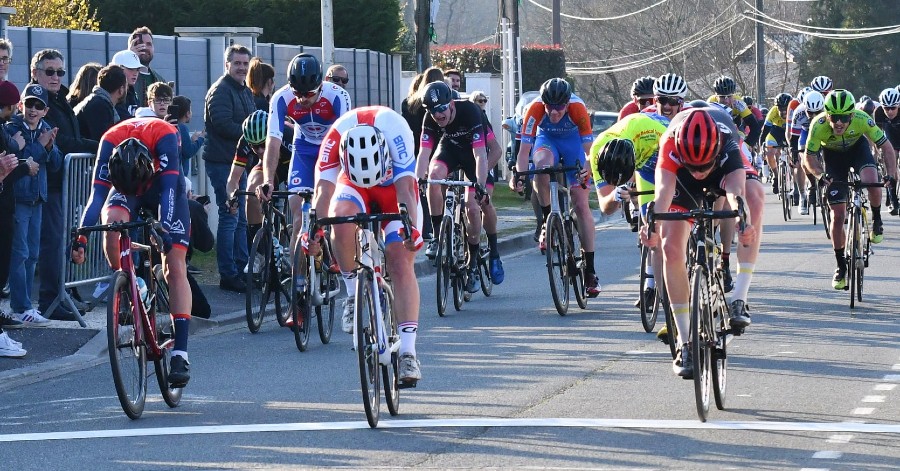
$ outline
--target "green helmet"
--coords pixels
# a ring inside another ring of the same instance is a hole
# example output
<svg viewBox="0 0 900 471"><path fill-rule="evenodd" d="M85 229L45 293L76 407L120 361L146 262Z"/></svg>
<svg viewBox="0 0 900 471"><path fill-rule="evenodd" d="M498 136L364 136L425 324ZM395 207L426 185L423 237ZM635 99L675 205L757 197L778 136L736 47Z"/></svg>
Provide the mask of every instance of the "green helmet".
<svg viewBox="0 0 900 471"><path fill-rule="evenodd" d="M242 124L243 138L251 144L258 144L264 142L267 136L267 130L268 112L261 110L256 110L248 116Z"/></svg>
<svg viewBox="0 0 900 471"><path fill-rule="evenodd" d="M827 114L847 114L852 112L855 108L855 98L850 91L843 89L836 89L826 94L824 107Z"/></svg>

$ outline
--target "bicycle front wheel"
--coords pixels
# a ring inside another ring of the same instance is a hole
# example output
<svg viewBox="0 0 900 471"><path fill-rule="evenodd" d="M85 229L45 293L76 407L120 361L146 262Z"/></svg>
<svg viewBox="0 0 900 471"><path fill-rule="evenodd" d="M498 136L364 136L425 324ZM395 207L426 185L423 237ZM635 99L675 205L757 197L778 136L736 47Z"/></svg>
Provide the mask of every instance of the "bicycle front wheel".
<svg viewBox="0 0 900 471"><path fill-rule="evenodd" d="M710 342L712 341L712 317L709 303L707 275L702 267L697 266L694 270L692 275L690 308L691 312L691 353L693 364L693 375L697 413L701 421L705 422L708 416L710 402L711 368Z"/></svg>
<svg viewBox="0 0 900 471"><path fill-rule="evenodd" d="M291 304L292 328L296 346L302 352L307 351L309 340L311 312L310 298L309 279L306 275L307 256L300 250L295 251L291 291ZM305 281L301 290L299 290L296 282L297 278L297 273L303 273L302 277Z"/></svg>
<svg viewBox="0 0 900 471"><path fill-rule="evenodd" d="M546 261L551 292L556 309L560 316L566 316L569 304L569 298L567 264L565 249L566 243L561 218L558 214L552 213L547 217L546 226Z"/></svg>
<svg viewBox="0 0 900 471"><path fill-rule="evenodd" d="M386 402L390 415L395 416L399 414L399 352L392 352L391 357L391 361L389 365L382 365L382 378ZM394 304L394 298L391 286L386 283L381 292L382 298L382 316L383 322L388 338L387 345L390 346L399 342L399 335L395 315L393 308Z"/></svg>
<svg viewBox="0 0 900 471"><path fill-rule="evenodd" d="M466 288L468 276L467 253L467 232L464 224L454 224L455 237L453 250L454 254L453 258L454 264L454 276L453 295L454 307L456 311L461 311L467 293Z"/></svg>
<svg viewBox="0 0 900 471"><path fill-rule="evenodd" d="M321 342L324 344L329 344L333 329L333 324L336 308L335 296L330 296L331 291L338 288L341 282L337 274L330 271L324 265L319 276L321 293L323 294L325 300L325 304L316 307L316 313L318 324L318 330Z"/></svg>
<svg viewBox="0 0 900 471"><path fill-rule="evenodd" d="M585 261L580 236L577 230L576 219L570 219L564 222L569 236L567 253L568 265L567 270L574 294L576 302L581 309L586 309L587 305L587 296L585 288Z"/></svg>
<svg viewBox="0 0 900 471"><path fill-rule="evenodd" d="M480 278L480 286L483 294L487 297L491 296L493 287L494 285L489 265L490 255L489 245L486 233L482 228L479 246L480 253L479 254L478 267Z"/></svg>
<svg viewBox="0 0 900 471"><path fill-rule="evenodd" d="M356 344L362 399L368 423L373 428L377 427L380 411L380 392L381 366L379 362L379 357L376 327L377 308L375 304L373 288L374 282L372 273L362 269L357 284L355 310L356 325L355 326Z"/></svg>
<svg viewBox="0 0 900 471"><path fill-rule="evenodd" d="M790 189L787 188L788 180L787 172L789 170L787 165L782 162L778 164L779 173L778 175L779 191L782 204L784 222L790 221L791 217L790 213L791 209L791 203Z"/></svg>
<svg viewBox="0 0 900 471"><path fill-rule="evenodd" d="M659 295L654 295L652 299L647 299L644 294L649 288L649 282L654 279L651 263L652 257L652 252L650 248L643 246L641 248L641 268L639 290L639 305L641 313L641 321L645 332L652 332L655 327L657 319L659 303Z"/></svg>
<svg viewBox="0 0 900 471"><path fill-rule="evenodd" d="M274 282L278 282L273 275L272 256L272 238L269 226L263 225L255 234L250 253L246 276L246 291L245 295L246 303L245 310L248 329L252 333L257 333L261 326L271 294L275 289Z"/></svg>
<svg viewBox="0 0 900 471"><path fill-rule="evenodd" d="M134 315L136 309L131 290L131 281L128 275L120 270L114 276L110 298L107 305L107 335L109 359L116 392L123 410L130 419L139 419L144 409L147 387L147 370L146 347L143 341L143 332L135 328Z"/></svg>
<svg viewBox="0 0 900 471"><path fill-rule="evenodd" d="M848 235L846 245L846 255L848 258L846 277L849 285L850 299L850 307L854 309L857 298L857 293L860 288L859 281L861 278L860 273L862 269L863 261L861 257L860 222L861 217L858 209L851 207L848 213L849 223Z"/></svg>
<svg viewBox="0 0 900 471"><path fill-rule="evenodd" d="M448 302L448 297L451 283L456 283L453 280L452 239L451 240L452 221L445 217L440 226L439 233L435 235L438 241L438 246L435 259L436 271L436 290L437 312L442 317L445 315Z"/></svg>
<svg viewBox="0 0 900 471"><path fill-rule="evenodd" d="M727 383L727 336L731 334L727 328L726 321L729 313L723 298L717 304L719 308L713 321L716 327L715 336L715 346L712 351L711 372L714 396L717 409L721 410L725 410Z"/></svg>
<svg viewBox="0 0 900 471"><path fill-rule="evenodd" d="M827 239L831 240L831 214L830 205L827 199L827 187L816 188L819 193L820 201L820 209L822 217L822 220L826 235Z"/></svg>

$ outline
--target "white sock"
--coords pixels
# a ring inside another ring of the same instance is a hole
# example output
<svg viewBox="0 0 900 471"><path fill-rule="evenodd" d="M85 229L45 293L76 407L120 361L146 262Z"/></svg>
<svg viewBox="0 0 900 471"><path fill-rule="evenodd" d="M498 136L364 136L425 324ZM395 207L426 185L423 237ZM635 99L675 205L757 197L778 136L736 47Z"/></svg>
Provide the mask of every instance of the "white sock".
<svg viewBox="0 0 900 471"><path fill-rule="evenodd" d="M742 300L746 302L748 295L748 293L751 282L755 264L743 263L738 262L738 273L735 279L735 287L732 296L732 301L737 300Z"/></svg>
<svg viewBox="0 0 900 471"><path fill-rule="evenodd" d="M415 356L416 354L415 345L417 333L418 322L414 321L399 323L398 328L401 343L400 348L400 354L410 353Z"/></svg>
<svg viewBox="0 0 900 471"><path fill-rule="evenodd" d="M680 346L687 342L689 337L690 321L690 308L689 304L672 304L671 306L677 331L677 341Z"/></svg>
<svg viewBox="0 0 900 471"><path fill-rule="evenodd" d="M355 272L342 272L342 276L345 286L346 293L348 297L355 297L357 285L357 277Z"/></svg>
<svg viewBox="0 0 900 471"><path fill-rule="evenodd" d="M176 350L172 350L171 354L173 357L176 356L180 356L186 361L188 361L188 354L186 351Z"/></svg>

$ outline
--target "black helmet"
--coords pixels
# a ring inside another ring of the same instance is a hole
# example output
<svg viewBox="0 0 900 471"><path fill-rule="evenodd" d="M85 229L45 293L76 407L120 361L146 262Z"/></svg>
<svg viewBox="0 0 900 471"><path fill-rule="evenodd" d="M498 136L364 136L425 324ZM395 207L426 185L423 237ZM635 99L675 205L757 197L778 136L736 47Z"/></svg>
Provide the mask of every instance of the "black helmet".
<svg viewBox="0 0 900 471"><path fill-rule="evenodd" d="M715 80L714 85L714 90L717 95L730 95L734 93L736 89L736 85L733 79L727 76L721 76Z"/></svg>
<svg viewBox="0 0 900 471"><path fill-rule="evenodd" d="M646 76L637 79L633 84L631 90L632 96L653 95L653 85L656 79L650 76Z"/></svg>
<svg viewBox="0 0 900 471"><path fill-rule="evenodd" d="M449 86L444 81L434 81L426 85L422 92L422 105L428 112L442 112L446 109L445 106L449 104L453 99L453 95Z"/></svg>
<svg viewBox="0 0 900 471"><path fill-rule="evenodd" d="M552 78L543 83L540 89L541 100L546 104L555 105L567 104L571 97L571 89L569 83L565 80L561 78Z"/></svg>
<svg viewBox="0 0 900 471"><path fill-rule="evenodd" d="M288 81L293 90L300 93L307 93L314 90L320 86L323 80L323 76L320 63L316 57L305 52L294 57L289 64L287 75Z"/></svg>
<svg viewBox="0 0 900 471"><path fill-rule="evenodd" d="M635 167L635 155L633 143L627 139L620 139L614 138L606 142L597 157L597 169L604 181L612 185L618 186L627 182L634 175Z"/></svg>
<svg viewBox="0 0 900 471"><path fill-rule="evenodd" d="M708 102L704 100L698 99L697 100L693 100L688 103L688 105L692 108L697 108L708 107L710 106Z"/></svg>
<svg viewBox="0 0 900 471"><path fill-rule="evenodd" d="M114 148L108 162L109 174L109 180L118 192L127 195L136 195L145 185L153 175L153 160L147 147L139 140L135 138L128 138Z"/></svg>
<svg viewBox="0 0 900 471"><path fill-rule="evenodd" d="M754 100L753 97L749 96L743 96L743 100L747 106L751 106L754 104Z"/></svg>
<svg viewBox="0 0 900 471"><path fill-rule="evenodd" d="M789 104L792 99L791 95L787 93L781 93L775 97L776 105L779 108L786 108Z"/></svg>

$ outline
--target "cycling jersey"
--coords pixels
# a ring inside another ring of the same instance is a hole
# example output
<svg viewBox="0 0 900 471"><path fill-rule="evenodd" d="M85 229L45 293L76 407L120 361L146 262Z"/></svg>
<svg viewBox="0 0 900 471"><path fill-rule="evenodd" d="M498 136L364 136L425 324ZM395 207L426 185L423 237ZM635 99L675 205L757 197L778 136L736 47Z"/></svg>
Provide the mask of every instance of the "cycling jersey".
<svg viewBox="0 0 900 471"><path fill-rule="evenodd" d="M557 123L552 123L542 100L536 100L529 105L524 116L521 132L523 143L534 144L538 134L556 138L570 138L575 139L580 136L580 141L586 143L592 143L593 137L590 117L584 102L576 96L572 95L565 116Z"/></svg>
<svg viewBox="0 0 900 471"><path fill-rule="evenodd" d="M619 113L618 118L619 121L623 120L626 117L632 114L637 113L641 111L638 104L633 100L622 107Z"/></svg>
<svg viewBox="0 0 900 471"><path fill-rule="evenodd" d="M115 147L127 139L136 138L148 148L153 158L153 175L144 187L138 191L138 195L124 195L114 190L109 205L124 207L132 212L140 205L154 205L159 207L159 219L164 229L170 233L173 243L187 248L189 241L190 220L186 199L186 190L181 170L177 127L157 118L134 118L116 124L103 134L95 163L92 190L81 219L80 226L94 225L98 221L102 209L113 186L109 176L109 159Z"/></svg>
<svg viewBox="0 0 900 471"><path fill-rule="evenodd" d="M763 134L766 145L770 147L783 146L785 143L785 128L786 122L778 107L773 107L767 114L763 129Z"/></svg>
<svg viewBox="0 0 900 471"><path fill-rule="evenodd" d="M804 104L800 104L793 112L793 116L789 123L791 136L800 136L804 131L808 131L810 123L810 119L807 113L807 108Z"/></svg>
<svg viewBox="0 0 900 471"><path fill-rule="evenodd" d="M880 146L887 141L887 137L883 131L877 127L873 118L861 110L852 110L851 119L842 135L835 135L825 113L821 113L813 118L806 141L801 140L801 147L804 143L808 152L815 153L822 149L840 152L848 150L863 136L867 136L876 146Z"/></svg>
<svg viewBox="0 0 900 471"><path fill-rule="evenodd" d="M669 121L660 116L656 117L641 113L629 115L599 135L592 145L589 154L590 166L595 184L599 188L608 184L602 178L596 165L599 153L607 142L615 138L630 140L634 146L635 158L635 171L641 173L646 180L653 183L653 177L659 145L660 138L665 131Z"/></svg>
<svg viewBox="0 0 900 471"><path fill-rule="evenodd" d="M249 168L251 172L256 171L262 171L262 162L259 156L253 150L250 145L242 135L237 145L235 155L233 159L232 165L243 168ZM279 159L275 174L276 178L275 184L286 182L290 164L292 159L292 151L282 142L279 149Z"/></svg>
<svg viewBox="0 0 900 471"><path fill-rule="evenodd" d="M731 115L734 119L743 119L754 114L752 112L743 100L742 96L737 94L732 94L732 105L726 107ZM711 103L719 103L718 95L711 95L706 102Z"/></svg>
<svg viewBox="0 0 900 471"><path fill-rule="evenodd" d="M893 119L889 119L885 113L884 108L880 106L875 109L874 118L876 123L885 133L888 137L894 149L900 149L900 112Z"/></svg>
<svg viewBox="0 0 900 471"><path fill-rule="evenodd" d="M486 147L488 129L484 121L484 114L479 106L467 100L454 100L455 115L452 121L445 127L440 127L430 113L426 113L423 123L423 129L420 141L420 148L434 149L438 142L448 142L464 150L472 150Z"/></svg>

